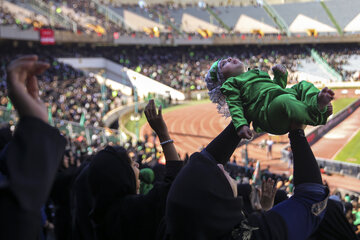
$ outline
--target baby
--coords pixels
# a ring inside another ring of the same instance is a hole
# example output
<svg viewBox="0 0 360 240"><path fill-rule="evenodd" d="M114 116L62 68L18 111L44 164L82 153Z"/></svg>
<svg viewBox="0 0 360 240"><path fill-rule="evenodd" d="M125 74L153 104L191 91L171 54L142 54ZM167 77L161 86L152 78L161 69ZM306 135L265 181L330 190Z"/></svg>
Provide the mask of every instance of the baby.
<svg viewBox="0 0 360 240"><path fill-rule="evenodd" d="M245 66L239 59L230 57L216 61L211 67L207 74L205 79L211 101L217 104L218 112L227 117L231 116L238 135L242 138L251 139L252 133L249 127L251 121L256 132L267 132L272 134L281 135L288 132L292 123L299 123L307 125L322 125L326 123L327 119L332 113L332 106L330 102L334 99L334 92L326 87L320 91L311 83L302 81L290 88L286 88L288 74L286 68L281 65L275 65L272 69L274 73L274 78L272 81L268 73L255 69L246 71Z"/></svg>

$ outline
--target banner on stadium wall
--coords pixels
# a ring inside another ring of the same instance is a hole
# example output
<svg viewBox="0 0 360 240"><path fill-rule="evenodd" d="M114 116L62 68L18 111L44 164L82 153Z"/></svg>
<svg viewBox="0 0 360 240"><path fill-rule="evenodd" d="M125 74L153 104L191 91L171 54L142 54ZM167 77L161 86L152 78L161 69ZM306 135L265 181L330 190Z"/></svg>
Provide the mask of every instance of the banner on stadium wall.
<svg viewBox="0 0 360 240"><path fill-rule="evenodd" d="M54 31L51 29L40 29L40 43L43 45L54 45L55 43Z"/></svg>

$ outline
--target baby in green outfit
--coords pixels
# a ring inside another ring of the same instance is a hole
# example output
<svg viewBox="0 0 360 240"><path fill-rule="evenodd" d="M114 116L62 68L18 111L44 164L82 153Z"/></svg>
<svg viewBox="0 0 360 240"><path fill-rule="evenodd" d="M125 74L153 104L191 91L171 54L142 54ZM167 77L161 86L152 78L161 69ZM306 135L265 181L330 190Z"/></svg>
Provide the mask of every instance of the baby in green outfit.
<svg viewBox="0 0 360 240"><path fill-rule="evenodd" d="M287 71L285 67L281 65L275 65L272 69L274 73L273 81L268 74L258 69L254 69L246 71L245 66L238 58L229 58L218 60L212 65L205 78L211 101L217 104L218 112L227 117L231 116L234 125L239 136L243 138L251 139L252 133L249 127L251 121L256 132L267 132L272 134L281 135L288 132L292 123L299 123L313 126L326 124L327 119L332 113L332 107L331 102L334 98L334 92L326 87L320 91L311 83L304 81L299 82L290 88L286 88L287 80Z"/></svg>

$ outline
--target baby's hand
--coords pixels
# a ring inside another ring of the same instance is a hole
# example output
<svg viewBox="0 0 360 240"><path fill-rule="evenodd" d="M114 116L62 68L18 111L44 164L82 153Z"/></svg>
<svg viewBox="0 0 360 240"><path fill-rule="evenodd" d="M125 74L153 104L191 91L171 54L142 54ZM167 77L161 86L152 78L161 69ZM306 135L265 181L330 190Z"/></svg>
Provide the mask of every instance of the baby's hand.
<svg viewBox="0 0 360 240"><path fill-rule="evenodd" d="M272 66L272 70L275 74L277 72L282 74L286 74L287 71L285 66L280 64L275 65L273 68Z"/></svg>
<svg viewBox="0 0 360 240"><path fill-rule="evenodd" d="M253 136L252 132L249 127L250 126L244 125L242 126L238 129L237 133L240 138L245 138L250 140L254 137Z"/></svg>

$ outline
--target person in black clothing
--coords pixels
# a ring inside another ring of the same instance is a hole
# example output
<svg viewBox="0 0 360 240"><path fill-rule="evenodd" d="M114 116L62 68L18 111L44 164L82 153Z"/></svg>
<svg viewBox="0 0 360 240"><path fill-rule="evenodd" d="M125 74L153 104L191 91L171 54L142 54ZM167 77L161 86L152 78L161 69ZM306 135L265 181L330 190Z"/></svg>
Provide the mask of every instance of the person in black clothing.
<svg viewBox="0 0 360 240"><path fill-rule="evenodd" d="M88 182L89 178L89 165L91 160L84 161L80 167L79 172L75 179L71 189L71 240L95 240L95 233L90 219L89 214L93 206L92 196L91 194L90 187Z"/></svg>
<svg viewBox="0 0 360 240"><path fill-rule="evenodd" d="M71 232L71 225L70 192L74 180L78 173L78 170L76 166L74 161L70 161L70 157L69 151L66 151L64 155L63 164L59 169L56 176L50 195L50 197L53 202L55 207L54 228L56 239L66 240L70 240Z"/></svg>
<svg viewBox="0 0 360 240"><path fill-rule="evenodd" d="M343 211L343 206L341 202L335 200L329 199L327 209L324 218L320 224L318 229L316 231L308 240L324 240L322 239L331 240L358 240L359 238L357 237L355 232L351 225L347 219Z"/></svg>
<svg viewBox="0 0 360 240"><path fill-rule="evenodd" d="M161 106L158 114L154 102L155 101L151 100L145 109L145 114L150 125L159 137L166 159L166 172L164 182L155 184L152 190L146 195L138 195L139 183L139 170L136 162L132 161L124 148L117 146L113 147L109 146L95 155L89 166L89 183L94 205L90 214L95 227L96 239L102 240L117 239L155 239L158 227L162 220L165 213L165 206L167 194L172 182L181 168L182 164L177 153L172 140L171 140L161 113Z"/></svg>
<svg viewBox="0 0 360 240"><path fill-rule="evenodd" d="M263 239L274 239L305 240L315 231L324 215L328 197L328 189L322 185L322 181L320 171L303 131L299 125L293 124L289 136L294 156L294 176L295 192L293 197L277 205L268 211L259 213L255 212L246 217L242 212L242 199L237 197L232 184L218 165L223 165L227 162L237 146L240 140L231 122L226 129L218 136L201 152L194 153L190 158L189 162L177 176L169 192L166 209L167 239Z"/></svg>
<svg viewBox="0 0 360 240"><path fill-rule="evenodd" d="M44 72L50 65L39 61L37 56L33 55L19 58L10 63L7 69L7 84L9 97L14 105L19 115L20 119L15 131L12 139L5 147L1 153L0 188L0 239L4 240L9 239L13 240L22 239L34 240L40 238L41 224L41 208L45 203L47 199L58 167L62 158L65 147L65 139L60 135L59 131L48 124L47 109L39 97L38 92L39 91L36 76Z"/></svg>

